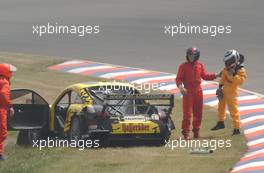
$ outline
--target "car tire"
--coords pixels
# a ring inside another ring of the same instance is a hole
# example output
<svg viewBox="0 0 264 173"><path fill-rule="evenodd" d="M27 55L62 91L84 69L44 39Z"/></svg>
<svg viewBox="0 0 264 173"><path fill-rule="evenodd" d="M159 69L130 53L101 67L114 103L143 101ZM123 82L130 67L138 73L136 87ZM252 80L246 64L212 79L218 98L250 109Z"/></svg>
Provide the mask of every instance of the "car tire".
<svg viewBox="0 0 264 173"><path fill-rule="evenodd" d="M24 146L32 146L34 142L32 141L36 141L40 139L41 134L40 130L23 130L19 131L17 139L17 145Z"/></svg>
<svg viewBox="0 0 264 173"><path fill-rule="evenodd" d="M105 148L109 146L110 145L109 136L108 134L104 135L103 135L97 138L98 140L99 138L100 143L99 141L99 146L103 148Z"/></svg>

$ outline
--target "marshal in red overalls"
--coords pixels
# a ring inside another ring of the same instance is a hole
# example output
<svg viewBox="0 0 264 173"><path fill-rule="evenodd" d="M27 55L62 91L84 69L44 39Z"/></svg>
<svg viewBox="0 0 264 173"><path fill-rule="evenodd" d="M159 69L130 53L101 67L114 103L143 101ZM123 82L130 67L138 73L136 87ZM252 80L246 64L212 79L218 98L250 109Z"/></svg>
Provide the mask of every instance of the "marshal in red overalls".
<svg viewBox="0 0 264 173"><path fill-rule="evenodd" d="M4 151L4 142L7 136L7 114L11 106L10 101L10 80L13 71L16 71L16 68L13 66L9 64L0 64L0 160L2 160L4 159L3 155Z"/></svg>
<svg viewBox="0 0 264 173"><path fill-rule="evenodd" d="M187 49L186 56L187 62L185 62L179 66L177 75L176 80L176 85L180 90L183 96L182 103L183 114L182 129L182 133L185 140L189 139L189 135L191 119L193 113L193 119L192 123L193 127L194 138L200 138L199 132L201 125L202 116L203 110L203 94L201 86L201 79L208 80L214 80L219 75L207 73L203 64L198 61L199 57L200 57L200 53L198 49L194 47L191 48Z"/></svg>

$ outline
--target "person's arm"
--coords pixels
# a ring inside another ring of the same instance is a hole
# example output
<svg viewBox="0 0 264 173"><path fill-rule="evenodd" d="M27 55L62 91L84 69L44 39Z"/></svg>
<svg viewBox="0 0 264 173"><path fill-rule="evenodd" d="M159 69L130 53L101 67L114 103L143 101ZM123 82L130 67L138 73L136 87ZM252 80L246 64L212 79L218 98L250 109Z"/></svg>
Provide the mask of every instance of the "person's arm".
<svg viewBox="0 0 264 173"><path fill-rule="evenodd" d="M177 87L179 87L179 84L180 86L183 82L184 74L184 70L183 65L180 65L178 69L178 74L177 72L176 81L175 79Z"/></svg>
<svg viewBox="0 0 264 173"><path fill-rule="evenodd" d="M216 79L217 75L213 73L207 73L203 64L201 64L201 75L202 79L207 80L212 80Z"/></svg>
<svg viewBox="0 0 264 173"><path fill-rule="evenodd" d="M0 94L1 92L0 97L1 97L0 99L2 103L5 103L3 104L7 107L11 107L10 94L10 86L8 81L6 81L2 83L2 85L0 89Z"/></svg>
<svg viewBox="0 0 264 173"><path fill-rule="evenodd" d="M219 83L218 89L216 91L216 95L218 99L219 100L223 99L224 95L223 90L224 83L225 81L225 77L224 70L223 70L220 72L221 76Z"/></svg>
<svg viewBox="0 0 264 173"><path fill-rule="evenodd" d="M183 65L179 65L181 66L179 67L176 79L176 84L178 88L179 88L182 95L184 95L188 92L187 91L184 87L183 85L184 73L184 69Z"/></svg>
<svg viewBox="0 0 264 173"><path fill-rule="evenodd" d="M245 82L246 78L246 72L245 68L242 68L238 70L237 73L233 78L233 84L236 85L241 85Z"/></svg>
<svg viewBox="0 0 264 173"><path fill-rule="evenodd" d="M226 78L225 80L226 76L225 75L226 72L224 68L221 72L220 81L219 80L219 85L223 86L225 82Z"/></svg>

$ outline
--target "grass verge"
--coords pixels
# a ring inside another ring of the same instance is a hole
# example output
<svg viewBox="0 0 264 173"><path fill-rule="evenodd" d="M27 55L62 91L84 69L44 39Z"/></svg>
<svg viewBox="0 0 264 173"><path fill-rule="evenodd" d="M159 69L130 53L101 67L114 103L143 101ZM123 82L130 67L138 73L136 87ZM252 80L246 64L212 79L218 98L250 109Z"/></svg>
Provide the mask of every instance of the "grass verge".
<svg viewBox="0 0 264 173"><path fill-rule="evenodd" d="M77 149L53 148L46 148L41 151L37 149L20 147L15 145L16 139L16 132L10 132L8 137L6 149L7 160L0 163L0 172L11 173L43 173L47 172L52 173L79 173L86 172L115 173L124 172L128 173L143 172L162 172L167 171L171 172L190 173L194 172L201 173L219 173L228 172L231 167L238 161L245 149L245 141L243 135L231 137L232 125L229 119L226 124L226 129L216 132L211 132L209 129L216 123L216 112L213 108L205 107L203 118L203 125L201 133L204 138L214 140L231 140L232 147L217 149L213 154L201 155L191 155L188 148L177 148L173 150L167 147L146 147L142 146L125 148L121 147L98 149L86 149L82 151ZM30 55L2 52L0 55L0 62L10 63L18 67L18 71L12 79L12 88L30 88L36 91L51 103L62 90L67 86L78 82L97 81L101 79L84 76L58 72L47 70L48 66L59 63L65 59L52 57L36 55ZM172 117L176 125L176 129L171 136L171 140L175 140L179 138L180 134L180 126L182 117L181 108L181 102L178 97L175 101L175 106Z"/></svg>

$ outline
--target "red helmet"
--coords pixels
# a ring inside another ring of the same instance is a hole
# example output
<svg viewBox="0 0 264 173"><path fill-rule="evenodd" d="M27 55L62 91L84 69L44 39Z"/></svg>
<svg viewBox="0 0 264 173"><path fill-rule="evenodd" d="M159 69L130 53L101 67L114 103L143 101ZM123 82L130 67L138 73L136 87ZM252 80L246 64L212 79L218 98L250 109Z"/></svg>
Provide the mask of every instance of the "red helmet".
<svg viewBox="0 0 264 173"><path fill-rule="evenodd" d="M10 64L0 64L0 76L2 76L8 79L10 79L12 77L12 73L16 71L16 67Z"/></svg>
<svg viewBox="0 0 264 173"><path fill-rule="evenodd" d="M187 49L186 52L186 57L188 61L190 61L188 57L189 56L193 58L193 61L197 61L198 60L200 56L200 52L198 48L196 47L191 47Z"/></svg>

